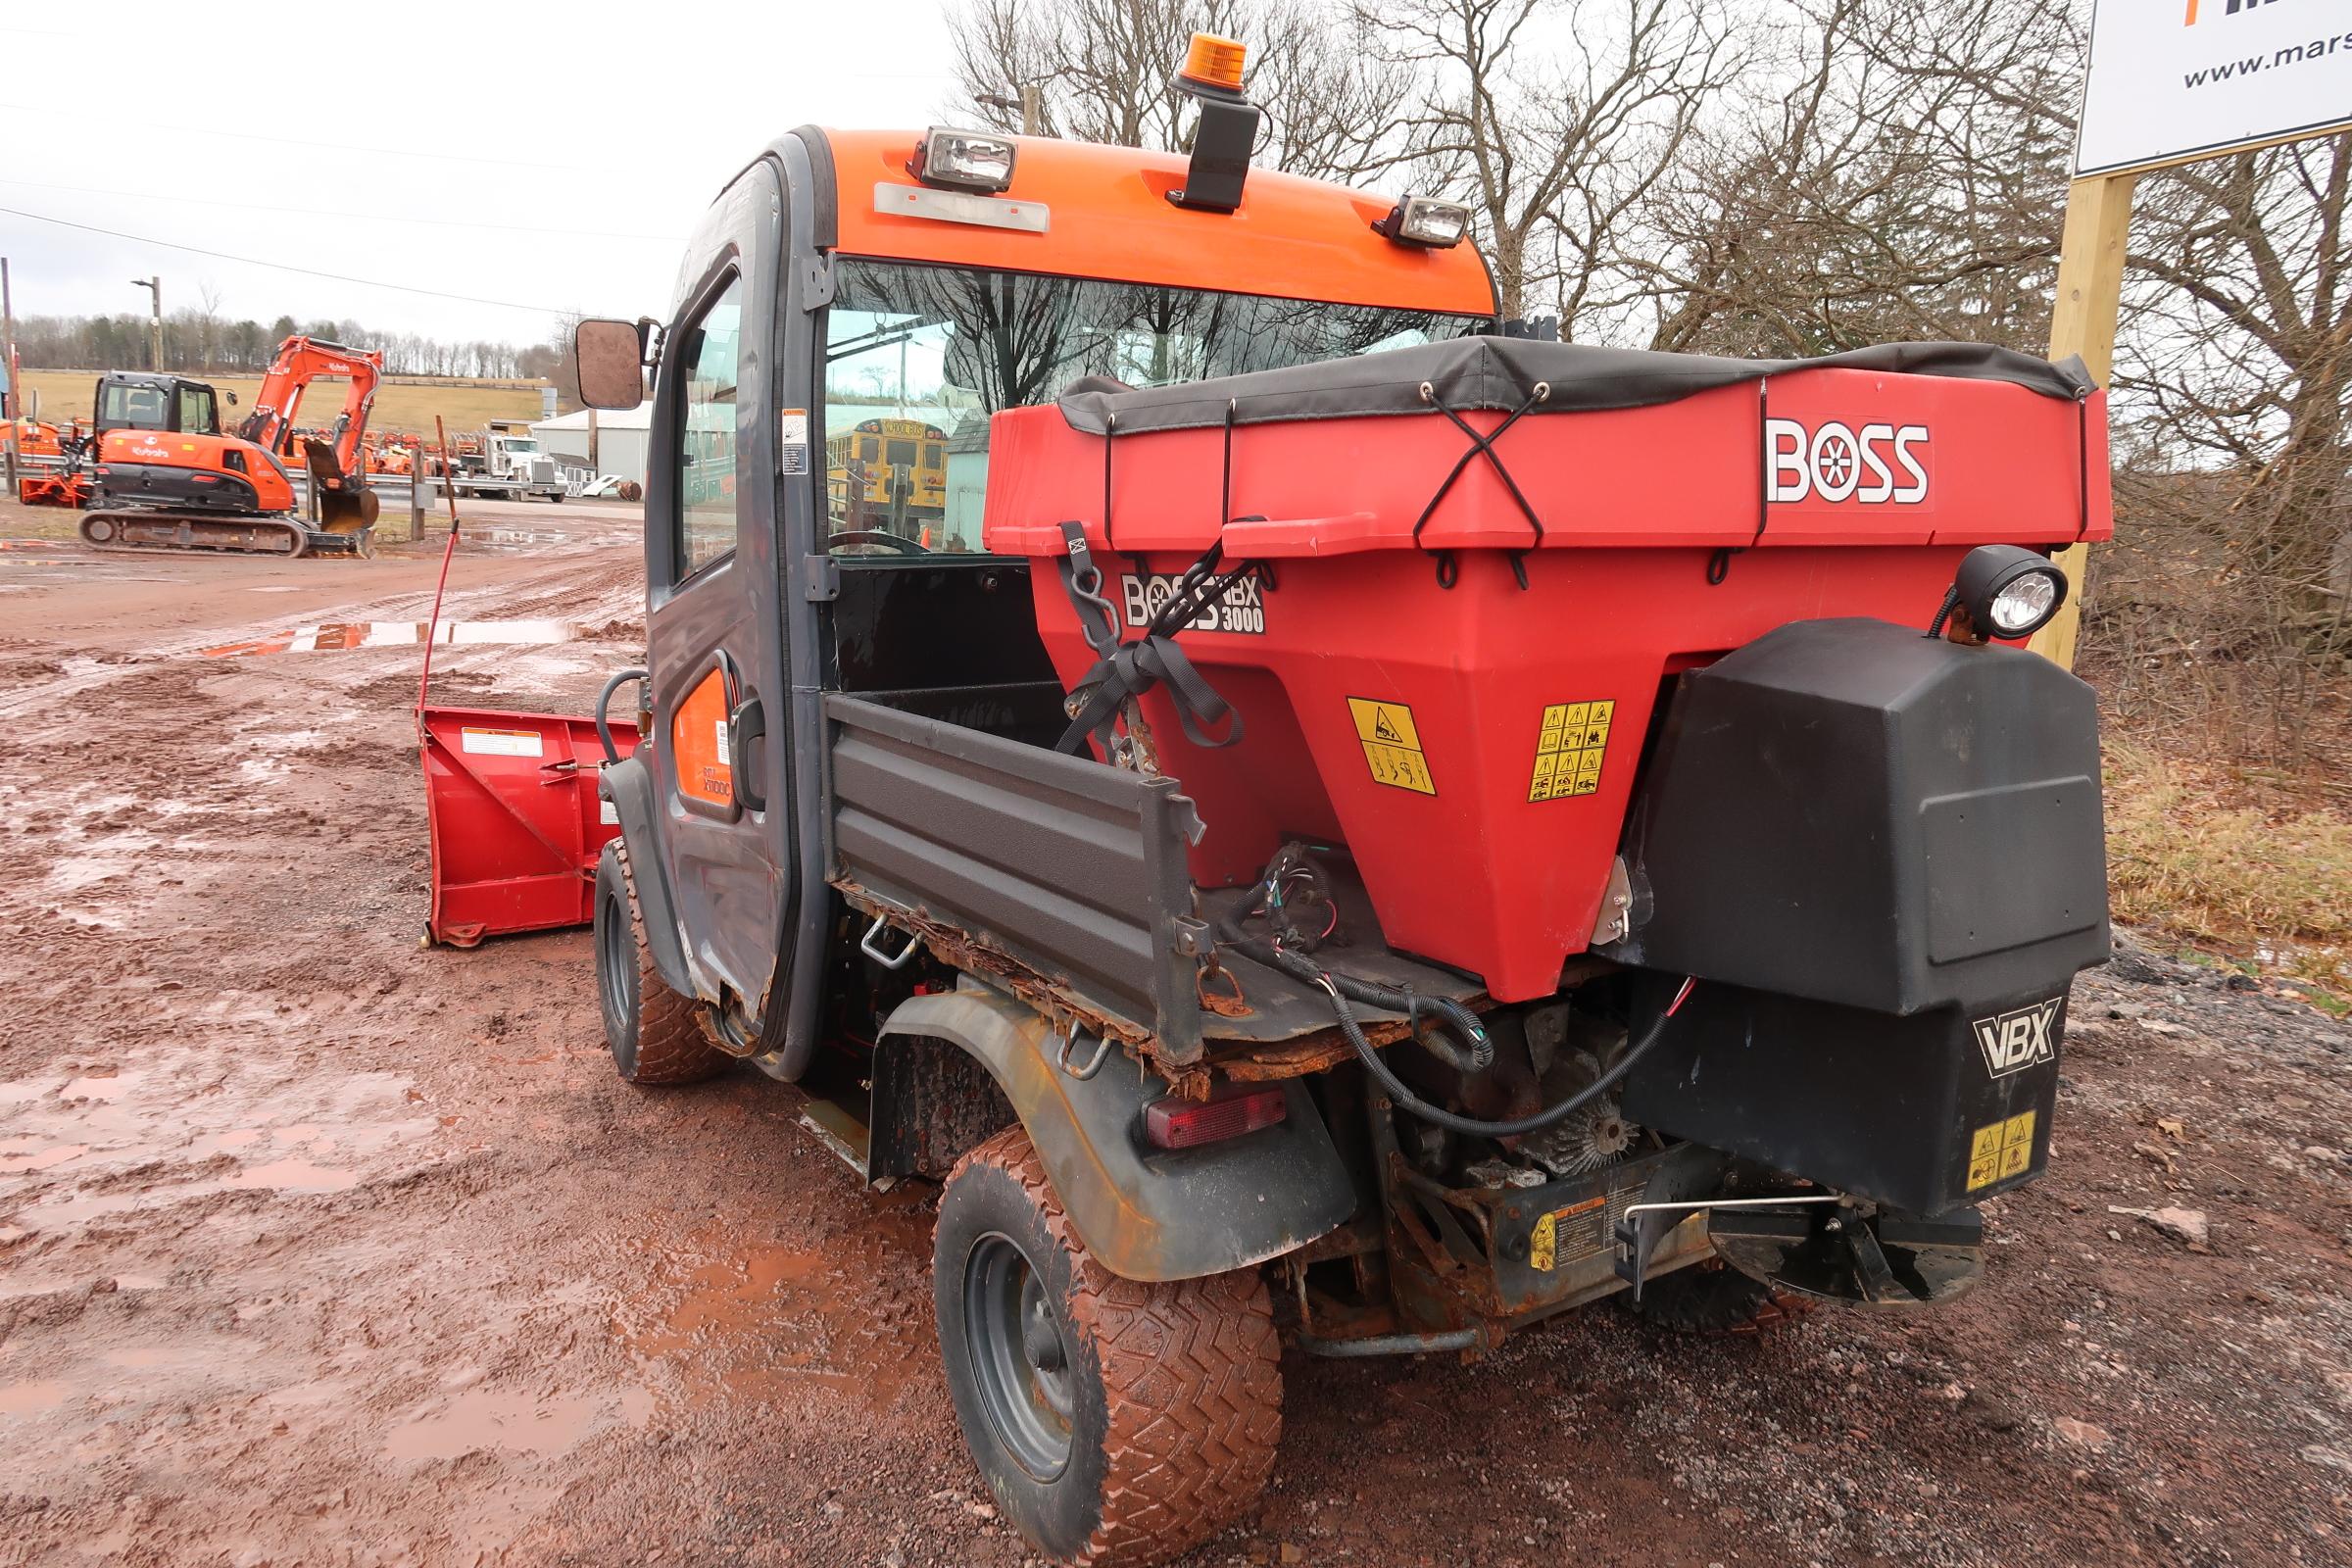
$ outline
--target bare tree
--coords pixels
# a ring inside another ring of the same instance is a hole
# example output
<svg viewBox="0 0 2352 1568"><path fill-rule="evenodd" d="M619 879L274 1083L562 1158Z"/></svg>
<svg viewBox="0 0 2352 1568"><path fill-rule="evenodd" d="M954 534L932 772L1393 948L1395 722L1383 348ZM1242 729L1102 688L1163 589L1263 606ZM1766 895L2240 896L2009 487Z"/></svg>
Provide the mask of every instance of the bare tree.
<svg viewBox="0 0 2352 1568"><path fill-rule="evenodd" d="M1195 30L1240 37L1251 48L1250 97L1266 112L1257 158L1286 171L1344 180L1390 166L1394 133L1410 80L1371 49L1368 25L1336 6L1303 0L972 0L950 18L959 92L949 111L962 122L1004 130L1019 129L1023 89L1042 93L1047 135L1161 150L1188 150L1197 120L1190 97L1171 80Z"/></svg>
<svg viewBox="0 0 2352 1568"><path fill-rule="evenodd" d="M1758 35L1763 62L1742 101L1712 116L1642 220L1654 238L1649 253L1624 262L1658 303L1649 338L1653 347L1771 355L1819 353L1897 338L1955 338L2038 348L2046 337L2080 51L2072 14L2029 0L1816 0Z"/></svg>
<svg viewBox="0 0 2352 1568"><path fill-rule="evenodd" d="M2248 490L2231 509L2243 568L2277 584L2293 604L2286 612L2344 627L2352 586L2352 442L2348 442L2347 400L2352 397L2352 234L2346 234L2347 197L2352 194L2352 134L2206 162L2151 177L2142 184L2129 255L2135 285L2128 299L2128 344L2118 380L2156 408L2176 458L2219 464L2245 475Z"/></svg>
<svg viewBox="0 0 2352 1568"><path fill-rule="evenodd" d="M1418 182L1437 184L1467 201L1476 216L1507 316L1553 304L1571 324L1594 303L1631 218L1677 162L1703 107L1736 71L1724 8L1701 0L1607 0L1570 6L1551 0L1400 0L1394 4L1358 3L1358 21L1380 29L1384 59L1410 74L1420 88L1402 126L1403 154Z"/></svg>

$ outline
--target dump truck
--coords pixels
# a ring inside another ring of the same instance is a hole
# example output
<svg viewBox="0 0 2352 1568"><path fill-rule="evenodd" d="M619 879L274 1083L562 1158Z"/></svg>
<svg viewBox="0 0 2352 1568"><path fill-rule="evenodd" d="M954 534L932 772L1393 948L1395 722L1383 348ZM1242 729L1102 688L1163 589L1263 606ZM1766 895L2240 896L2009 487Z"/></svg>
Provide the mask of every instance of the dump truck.
<svg viewBox="0 0 2352 1568"><path fill-rule="evenodd" d="M1484 1351L1561 1311L1611 1298L1668 1329L1737 1328L1798 1297L1907 1311L1951 1303L1986 1267L1981 1205L2045 1168L2071 978L2109 950L2094 700L2082 680L2022 647L2068 592L2053 552L2111 531L2104 397L2081 368L1979 345L1905 344L1774 363L1578 347L1505 320L1460 207L1257 171L1237 51L1206 41L1178 74L1200 118L1189 156L961 130L793 130L747 163L696 230L662 320L583 322L575 345L586 402L633 408L652 369L645 665L613 672L593 720L453 712L431 728L438 936L459 941L590 915L602 1025L621 1079L668 1087L747 1064L800 1096L806 1124L870 1184L938 1181L934 1297L944 1376L974 1461L1011 1524L1054 1562L1158 1562L1234 1521L1275 1466L1286 1345L1310 1357ZM845 503L824 455L880 402L944 430L943 516L904 528ZM445 838L498 839L444 910Z"/></svg>

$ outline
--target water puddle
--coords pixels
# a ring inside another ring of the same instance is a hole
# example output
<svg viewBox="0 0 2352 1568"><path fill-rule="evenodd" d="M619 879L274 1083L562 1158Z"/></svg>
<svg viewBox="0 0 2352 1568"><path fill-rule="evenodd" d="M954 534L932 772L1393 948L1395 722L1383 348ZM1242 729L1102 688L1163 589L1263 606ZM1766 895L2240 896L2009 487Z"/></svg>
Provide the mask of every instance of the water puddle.
<svg viewBox="0 0 2352 1568"><path fill-rule="evenodd" d="M429 621L367 621L307 625L253 641L225 644L199 651L204 658L255 657L273 654L347 651L388 648L420 648L425 644ZM559 644L575 640L579 633L571 622L549 619L463 620L440 623L431 639L436 646L504 646Z"/></svg>
<svg viewBox="0 0 2352 1568"><path fill-rule="evenodd" d="M52 1409L64 1403L73 1392L71 1384L61 1380L26 1381L0 1387L0 1414L24 1415Z"/></svg>
<svg viewBox="0 0 2352 1568"><path fill-rule="evenodd" d="M495 1449L543 1456L564 1453L616 1418L639 1422L652 1413L652 1399L641 1391L632 1391L614 1399L593 1396L541 1396L525 1394L476 1390L457 1396L445 1408L404 1422L387 1436L383 1451L392 1459L409 1462L455 1459L478 1450Z"/></svg>
<svg viewBox="0 0 2352 1568"><path fill-rule="evenodd" d="M387 1154L415 1163L440 1127L410 1099L410 1079L387 1072L291 1074L257 1068L220 1052L174 1049L112 1062L73 1062L0 1086L0 1216L35 1237L71 1233L108 1216L237 1192L303 1196L339 1193L358 1187Z"/></svg>
<svg viewBox="0 0 2352 1568"><path fill-rule="evenodd" d="M741 1246L736 1226L696 1233L680 1249L646 1248L650 1281L623 1296L613 1328L624 1348L646 1365L674 1374L689 1403L718 1397L784 1402L819 1387L881 1409L892 1405L934 1367L927 1284L930 1215L918 1202L880 1204L870 1223L812 1251L780 1246Z"/></svg>

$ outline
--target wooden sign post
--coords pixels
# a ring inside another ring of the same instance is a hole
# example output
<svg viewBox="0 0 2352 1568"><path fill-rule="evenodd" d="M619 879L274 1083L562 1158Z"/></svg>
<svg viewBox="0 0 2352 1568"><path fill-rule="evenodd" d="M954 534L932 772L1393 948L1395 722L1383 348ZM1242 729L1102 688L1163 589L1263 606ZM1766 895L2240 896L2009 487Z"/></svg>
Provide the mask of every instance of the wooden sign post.
<svg viewBox="0 0 2352 1568"><path fill-rule="evenodd" d="M2110 382L2133 187L2140 172L2352 128L2352 34L2341 34L2341 0L2097 0L2073 179L2065 215L2049 357L2079 355L2099 386ZM2077 648L2086 546L2076 545L2058 556L2072 586L2065 606L2030 646L2070 667Z"/></svg>
<svg viewBox="0 0 2352 1568"><path fill-rule="evenodd" d="M2110 381L2126 259L2130 216L2135 172L2077 178L2070 187L2064 225L2049 352L2052 361L2080 355L2095 382L2104 387ZM2032 649L2071 669L2075 658L2081 619L2081 598L2089 546L2076 543L2054 558L2067 573L2071 591L2056 616L2030 641Z"/></svg>

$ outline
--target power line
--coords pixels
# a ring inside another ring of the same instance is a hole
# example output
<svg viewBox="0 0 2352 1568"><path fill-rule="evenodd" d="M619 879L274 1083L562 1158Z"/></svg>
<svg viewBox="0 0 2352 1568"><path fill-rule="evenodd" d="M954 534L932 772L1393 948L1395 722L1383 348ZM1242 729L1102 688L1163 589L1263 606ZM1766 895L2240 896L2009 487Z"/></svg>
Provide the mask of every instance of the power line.
<svg viewBox="0 0 2352 1568"><path fill-rule="evenodd" d="M133 234L0 205L0 212L25 219L221 260L371 287L544 315L560 316L567 313L554 307L519 303L364 278L258 259Z"/></svg>
<svg viewBox="0 0 2352 1568"><path fill-rule="evenodd" d="M109 115L112 122L137 124L178 135L191 132L218 137L299 147L469 164L482 164L564 172L592 173L600 171L584 166L443 153L419 150L328 142L310 138L291 138L226 130L187 122L166 123ZM68 115L74 112L67 109L13 103L0 103L0 108L41 115Z"/></svg>
<svg viewBox="0 0 2352 1568"><path fill-rule="evenodd" d="M82 186L0 178L0 185L113 197L138 201L161 201L309 217L323 217L544 235L654 241L683 247L679 236L621 231L597 231L409 217L399 215L298 208L154 193L133 192Z"/></svg>

